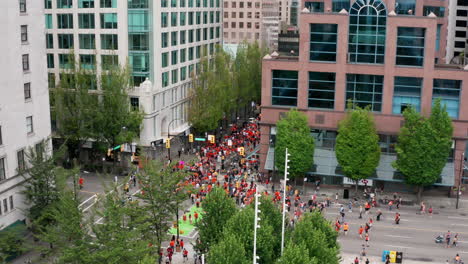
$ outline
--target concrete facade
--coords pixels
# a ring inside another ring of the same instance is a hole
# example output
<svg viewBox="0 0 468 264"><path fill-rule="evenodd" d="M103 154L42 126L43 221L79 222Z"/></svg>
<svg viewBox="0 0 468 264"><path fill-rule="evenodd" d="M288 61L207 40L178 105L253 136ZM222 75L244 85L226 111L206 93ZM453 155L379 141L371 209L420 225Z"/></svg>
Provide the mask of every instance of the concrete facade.
<svg viewBox="0 0 468 264"><path fill-rule="evenodd" d="M32 147L50 136L49 92L48 94L45 45L43 1L25 1L20 5L21 1L1 1L0 6L0 34L4 37L0 43L1 50L5 51L0 62L0 70L1 74L0 83L0 229L4 228L18 220L26 219L22 209L26 209L21 185L25 179L17 173L18 166L27 166L25 153Z"/></svg>
<svg viewBox="0 0 468 264"><path fill-rule="evenodd" d="M468 71L456 66L436 64L436 58L445 58L446 26L443 27L440 37L439 50L436 50L437 32L438 24L446 25L447 17L439 18L433 15L423 15L423 5L447 5L446 1L416 1L416 15L398 15L393 12L395 1L384 1L386 12L386 28L384 54L384 63L358 63L350 61L351 54L349 50L350 16L347 12L327 12L319 13L301 12L300 19L299 57L266 56L263 61L262 74L262 122L261 127L262 139L260 152L261 166L266 170L273 168L264 168L271 162L272 148L270 140L275 133L275 124L283 113L288 111L291 107L274 104L272 98L276 96L272 94L273 74L275 70L297 72L297 103L293 106L307 115L311 129L321 131L336 133L338 123L345 115L348 75L369 75L382 76L381 108L374 113L378 134L395 138L402 124L403 117L395 112L395 77L415 77L421 79L420 110L425 116L430 114L433 99L438 96L433 93L434 79L455 80L459 82L459 107L453 120L454 130L454 142L452 158L447 164L443 172L446 177L438 184L446 186L457 185L460 175L460 157L465 150L468 137L468 105L464 102L468 101ZM397 43L399 28L413 28L424 29L423 65L417 67L399 65L396 58L401 50L397 48ZM336 60L328 62L315 61L309 58L311 43L311 24L336 24ZM309 72L322 73L333 73L335 77L332 97L329 101L334 103L328 110L310 106L310 96L314 87L309 84ZM336 171L337 162L332 148L317 148L315 154L315 161L329 164L328 171L319 169L310 173L314 176L341 176ZM393 177L394 171L390 162L395 159L395 154L382 155L376 180L394 182L402 181ZM324 1L324 10L331 10L331 1Z"/></svg>
<svg viewBox="0 0 468 264"><path fill-rule="evenodd" d="M214 51L216 45L221 44L222 30L222 0L179 0L145 1L89 0L64 0L58 1L46 0L46 21L51 21L45 32L54 42L47 48L48 58L52 58L49 64L49 82L51 87L58 84L62 68L60 57L69 52L72 47L77 61L84 55L93 55L97 75L101 74L104 56L115 56L115 62L124 65L128 62L132 71L135 87L129 94L131 103L140 107L145 113L139 144L143 146L149 146L156 141L167 138L168 128L173 135L188 131L189 127L187 120L188 94L191 84L191 72L195 70L202 55ZM60 14L69 14L73 19L70 27L60 29L58 22ZM58 37L65 34L73 36L72 46L60 47L62 44ZM105 46L103 35L116 37L116 43ZM92 36L91 44L79 41L84 35ZM67 4L59 7L58 2Z"/></svg>
<svg viewBox="0 0 468 264"><path fill-rule="evenodd" d="M449 4L448 32L447 41L447 47L446 60L450 62L462 64L468 64L468 35L468 0L458 0L456 1L450 1ZM465 56L460 56L463 52ZM463 61L460 57L464 57Z"/></svg>

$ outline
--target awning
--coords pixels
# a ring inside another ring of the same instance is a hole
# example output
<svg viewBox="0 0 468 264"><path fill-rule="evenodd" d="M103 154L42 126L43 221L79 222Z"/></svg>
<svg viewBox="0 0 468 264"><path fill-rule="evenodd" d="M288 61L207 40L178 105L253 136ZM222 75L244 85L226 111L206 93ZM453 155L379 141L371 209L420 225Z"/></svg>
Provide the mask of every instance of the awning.
<svg viewBox="0 0 468 264"><path fill-rule="evenodd" d="M275 152L273 147L269 147L266 160L265 163L265 167L264 165L265 170L274 170L274 156Z"/></svg>

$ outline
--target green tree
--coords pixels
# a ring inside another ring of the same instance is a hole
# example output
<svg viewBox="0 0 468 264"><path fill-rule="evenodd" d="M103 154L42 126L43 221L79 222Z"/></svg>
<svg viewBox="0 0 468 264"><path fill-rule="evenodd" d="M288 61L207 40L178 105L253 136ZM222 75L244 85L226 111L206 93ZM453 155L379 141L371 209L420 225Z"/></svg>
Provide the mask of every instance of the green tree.
<svg viewBox="0 0 468 264"><path fill-rule="evenodd" d="M254 209L249 207L239 212L230 219L226 224L224 231L224 235L227 236L230 234L236 236L237 238L244 247L247 256L253 256L254 215ZM273 245L277 244L275 241L274 231L272 226L266 221L259 221L260 228L257 229L257 254L260 258L258 263L265 264L274 262L274 250Z"/></svg>
<svg viewBox="0 0 468 264"><path fill-rule="evenodd" d="M259 200L260 204L258 209L260 210L259 216L263 225L266 223L272 227L276 232L273 232L274 239L270 243L272 244L274 252L273 253L273 260L279 257L281 253L281 234L280 230L282 230L282 215L279 207L272 202L271 197L263 195ZM252 208L255 206L252 204Z"/></svg>
<svg viewBox="0 0 468 264"><path fill-rule="evenodd" d="M99 101L93 110L97 113L97 117L95 118L96 138L105 143L109 147L114 147L123 143L128 143L139 136L140 131L143 118L143 111L130 105L128 94L131 86L131 80L129 66L123 67L111 67L106 73L101 76L101 89L99 93Z"/></svg>
<svg viewBox="0 0 468 264"><path fill-rule="evenodd" d="M69 62L62 71L60 75L60 82L56 88L51 89L51 119L55 121L56 127L55 131L59 137L63 139L67 146L69 159L79 158L81 147L89 140L96 137L95 120L97 112L95 108L99 99L92 91L97 89L96 73L94 69L86 69L79 64L75 59L75 55L72 51L67 58Z"/></svg>
<svg viewBox="0 0 468 264"><path fill-rule="evenodd" d="M420 202L424 187L434 184L439 178L444 167L450 151L453 128L445 107L442 107L439 100L436 100L432 110L433 113L429 119L423 117L413 108L407 108L404 112L405 123L400 132L396 146L397 159L393 164L394 168L403 174L406 182L417 187L417 197Z"/></svg>
<svg viewBox="0 0 468 264"><path fill-rule="evenodd" d="M245 250L242 244L235 235L231 234L227 234L229 235L223 237L221 241L213 245L208 254L208 259L207 257L209 263L218 264L246 264L250 263L249 259L246 254Z"/></svg>
<svg viewBox="0 0 468 264"><path fill-rule="evenodd" d="M189 92L190 102L188 110L188 119L193 128L198 132L214 131L218 126L218 122L223 116L222 108L223 110L223 99L221 87L224 86L218 81L224 78L215 74L215 70L221 72L221 66L215 65L211 62L212 60L204 54L200 60L198 73L192 72L192 88Z"/></svg>
<svg viewBox="0 0 468 264"><path fill-rule="evenodd" d="M303 244L296 245L292 243L287 243L289 244L285 247L283 255L278 259L276 263L279 264L317 264L319 263L315 260L317 259L312 260L310 259L309 254L307 247Z"/></svg>
<svg viewBox="0 0 468 264"><path fill-rule="evenodd" d="M345 118L339 122L338 135L336 139L336 157L345 175L355 181L355 187L357 192L359 180L365 179L374 174L380 160L380 152L379 139L372 114L369 112L369 108L361 108L356 106L354 109L348 111Z"/></svg>
<svg viewBox="0 0 468 264"><path fill-rule="evenodd" d="M318 263L337 264L340 262L339 251L339 246L336 240L337 236L336 232L332 228L331 224L318 212L304 214L302 219L297 223L293 232L291 240L295 245L306 245L311 261Z"/></svg>
<svg viewBox="0 0 468 264"><path fill-rule="evenodd" d="M27 231L25 230L26 228L22 226L17 226L15 227L8 227L4 229L0 232L0 263L7 263L7 259L8 260L22 254L25 250L24 243L25 239L24 238Z"/></svg>
<svg viewBox="0 0 468 264"><path fill-rule="evenodd" d="M204 211L203 218L197 223L197 227L201 243L197 244L197 251L206 253L211 246L214 245L223 238L223 230L226 223L237 211L235 203L232 198L230 198L222 188L214 188L205 198L202 205Z"/></svg>
<svg viewBox="0 0 468 264"><path fill-rule="evenodd" d="M275 165L279 171L284 171L285 159L285 149L288 148L289 158L289 167L288 171L290 175L290 178L295 178L302 177L306 172L310 170L313 164L314 146L315 148L314 140L310 132L306 115L293 109L286 113L285 117L279 120L276 125L277 127L277 131L275 149Z"/></svg>
<svg viewBox="0 0 468 264"><path fill-rule="evenodd" d="M63 186L58 185L57 178L58 169L54 163L62 156L64 149L62 148L52 154L50 146L50 140L41 140L34 148L30 147L25 154L27 162L30 165L18 171L25 180L24 189L23 193L29 206L27 210L27 214L30 220L34 222L39 218L47 207L58 201L60 191Z"/></svg>
<svg viewBox="0 0 468 264"><path fill-rule="evenodd" d="M53 256L57 261L57 263L68 263L72 264L85 263L90 263L89 248L91 239L87 223L83 218L83 214L79 207L80 202L76 197L73 191L68 189L62 189L59 195L60 199L48 208L41 217L52 220L52 224L46 226L40 229L39 237L42 241L47 243L50 247L41 247L41 250L44 254ZM61 175L68 173L62 170Z"/></svg>
<svg viewBox="0 0 468 264"><path fill-rule="evenodd" d="M132 216L137 216L136 212L131 212L139 209L136 204L131 202L126 199L125 195L114 191L108 193L102 201L102 212L97 214L102 217L102 221L92 226L92 232L96 235L91 248L91 255L92 263L137 263L149 255L151 251L150 240L143 236L144 231L139 224ZM92 218L93 222L98 222Z"/></svg>
<svg viewBox="0 0 468 264"><path fill-rule="evenodd" d="M179 183L182 182L186 175L184 172L173 172L171 166L163 166L162 163L151 160L145 162L144 169L140 170L138 178L141 182L141 193L136 195L141 201L138 208L140 217L135 217L134 221L138 223L144 237L149 240L159 249L163 241L167 238L169 229L174 218L174 213L178 203L179 205L182 199L187 199L187 196L182 197L175 191L180 188Z"/></svg>

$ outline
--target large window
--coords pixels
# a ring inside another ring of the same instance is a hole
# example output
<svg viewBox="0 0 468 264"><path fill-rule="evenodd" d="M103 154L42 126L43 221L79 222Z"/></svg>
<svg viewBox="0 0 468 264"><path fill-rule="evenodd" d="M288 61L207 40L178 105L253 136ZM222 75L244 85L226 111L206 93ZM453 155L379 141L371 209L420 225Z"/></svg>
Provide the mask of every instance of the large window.
<svg viewBox="0 0 468 264"><path fill-rule="evenodd" d="M178 69L175 69L171 71L171 79L172 79L171 83L174 84L178 82Z"/></svg>
<svg viewBox="0 0 468 264"><path fill-rule="evenodd" d="M137 32L148 31L149 29L149 18L148 11L146 10L129 10L128 13L128 24L129 32Z"/></svg>
<svg viewBox="0 0 468 264"><path fill-rule="evenodd" d="M57 20L58 28L61 29L69 29L73 28L73 14L57 14Z"/></svg>
<svg viewBox="0 0 468 264"><path fill-rule="evenodd" d="M161 33L161 47L164 48L168 47L168 34L170 33L166 32L162 32L164 33Z"/></svg>
<svg viewBox="0 0 468 264"><path fill-rule="evenodd" d="M51 29L53 28L52 15L53 14L47 14L46 13L45 18L46 29Z"/></svg>
<svg viewBox="0 0 468 264"><path fill-rule="evenodd" d="M73 34L58 34L58 45L59 49L72 49L74 45L74 39Z"/></svg>
<svg viewBox="0 0 468 264"><path fill-rule="evenodd" d="M46 34L46 48L48 49L52 49L54 45L53 44L53 34Z"/></svg>
<svg viewBox="0 0 468 264"><path fill-rule="evenodd" d="M112 50L117 50L118 48L118 35L116 34L101 34L101 49Z"/></svg>
<svg viewBox="0 0 468 264"><path fill-rule="evenodd" d="M309 72L309 78L308 101L308 107L315 108L319 108L334 109L334 101L335 79L335 73L321 72Z"/></svg>
<svg viewBox="0 0 468 264"><path fill-rule="evenodd" d="M25 170L26 166L25 159L25 155L24 148L23 150L19 150L17 153L17 162L18 168L17 166L18 171L22 171ZM27 122L27 128L28 133L32 133L34 131L29 132L29 129L32 129L32 116L26 118ZM6 202L5 204L6 199L4 199L4 208L6 208ZM31 123L28 123L29 121L29 119ZM30 124L30 126L28 125ZM5 210L6 212L6 209Z"/></svg>
<svg viewBox="0 0 468 264"><path fill-rule="evenodd" d="M393 114L402 114L405 109L410 106L414 108L415 110L420 111L421 97L421 92L422 88L423 80L422 78L408 77L395 77L394 84L393 104L392 109Z"/></svg>
<svg viewBox="0 0 468 264"><path fill-rule="evenodd" d="M100 0L100 7L103 8L116 8L117 6L117 0Z"/></svg>
<svg viewBox="0 0 468 264"><path fill-rule="evenodd" d="M385 49L386 25L386 8L383 2L379 0L363 1L365 0L357 0L352 6L350 10L349 41L349 45L348 49L349 55L348 61L352 63L365 63L384 64Z"/></svg>
<svg viewBox="0 0 468 264"><path fill-rule="evenodd" d="M26 0L19 0L19 5L20 13L26 13L27 9L27 7Z"/></svg>
<svg viewBox="0 0 468 264"><path fill-rule="evenodd" d="M131 33L133 34L129 34L129 50L134 51L145 51L149 50L149 35L146 33Z"/></svg>
<svg viewBox="0 0 468 264"><path fill-rule="evenodd" d="M272 72L272 105L297 106L298 81L298 71L274 70Z"/></svg>
<svg viewBox="0 0 468 264"><path fill-rule="evenodd" d="M169 54L168 52L163 52L165 53L162 53L161 61L161 65L163 68L168 66L169 57L168 53Z"/></svg>
<svg viewBox="0 0 468 264"><path fill-rule="evenodd" d="M82 29L94 29L95 27L95 17L94 13L86 13L84 14L78 14L79 24L79 28Z"/></svg>
<svg viewBox="0 0 468 264"><path fill-rule="evenodd" d="M447 111L450 117L454 118L458 118L459 108L460 94L462 83L463 82L459 80L437 79L433 79L433 103L436 98L441 98L441 103L447 107Z"/></svg>
<svg viewBox="0 0 468 264"><path fill-rule="evenodd" d="M310 24L310 60L315 61L336 61L337 34L337 24Z"/></svg>
<svg viewBox="0 0 468 264"><path fill-rule="evenodd" d="M54 65L54 54L47 54L47 68L52 68L56 67Z"/></svg>
<svg viewBox="0 0 468 264"><path fill-rule="evenodd" d="M101 55L101 62L103 70L109 70L115 67L119 66L118 55Z"/></svg>
<svg viewBox="0 0 468 264"><path fill-rule="evenodd" d="M172 65L176 65L178 62L178 50L174 50L172 51L171 52L171 63Z"/></svg>
<svg viewBox="0 0 468 264"><path fill-rule="evenodd" d="M417 0L396 0L395 3L395 11L397 14L406 15L415 15L416 1Z"/></svg>
<svg viewBox="0 0 468 264"><path fill-rule="evenodd" d="M79 34L79 48L82 49L95 49L95 35L93 34Z"/></svg>
<svg viewBox="0 0 468 264"><path fill-rule="evenodd" d="M5 162L5 158L1 157L3 158L0 158L0 181L5 180L6 178L6 173Z"/></svg>
<svg viewBox="0 0 468 264"><path fill-rule="evenodd" d="M335 12L339 12L343 9L346 9L344 10L349 11L350 7L350 0L333 0L332 3L332 11Z"/></svg>
<svg viewBox="0 0 468 264"><path fill-rule="evenodd" d="M26 123L27 133L29 134L34 132L33 119L33 117L32 116L28 116L27 118L26 116Z"/></svg>
<svg viewBox="0 0 468 264"><path fill-rule="evenodd" d="M132 67L133 72L148 72L149 70L149 63L150 65L149 58L149 54L145 53L134 53L129 56L129 60L130 64Z"/></svg>
<svg viewBox="0 0 468 264"><path fill-rule="evenodd" d="M378 112L381 111L382 100L383 82L384 79L383 76L373 75L347 74L346 100L350 100L357 105L364 108L365 107L370 106L370 110Z"/></svg>
<svg viewBox="0 0 468 264"><path fill-rule="evenodd" d="M428 16L431 12L435 14L438 17L444 17L445 11L445 7L433 6L423 6L423 14L424 16Z"/></svg>
<svg viewBox="0 0 468 264"><path fill-rule="evenodd" d="M100 18L101 26L102 29L116 29L117 27L117 14L115 13L102 13L104 14L100 14Z"/></svg>
<svg viewBox="0 0 468 264"><path fill-rule="evenodd" d="M172 12L171 15L171 26L173 27L177 26L178 20L178 13L176 12Z"/></svg>
<svg viewBox="0 0 468 264"><path fill-rule="evenodd" d="M165 72L163 73L162 74L162 86L163 88L168 86L169 84L169 72Z"/></svg>
<svg viewBox="0 0 468 264"><path fill-rule="evenodd" d="M95 63L96 63L95 59L95 55L87 54L82 54L79 56L80 60L80 64L81 68L90 70L95 68Z"/></svg>
<svg viewBox="0 0 468 264"><path fill-rule="evenodd" d="M134 8L139 9L145 9L149 7L148 2L148 0L128 0L128 8L130 9Z"/></svg>
<svg viewBox="0 0 468 264"><path fill-rule="evenodd" d="M176 46L178 42L178 32L176 31L172 32L171 33L171 44L172 46Z"/></svg>
<svg viewBox="0 0 468 264"><path fill-rule="evenodd" d="M81 8L92 8L96 7L94 5L94 0L79 0L78 3L78 7Z"/></svg>
<svg viewBox="0 0 468 264"><path fill-rule="evenodd" d="M57 0L57 8L72 8L72 4L73 0Z"/></svg>
<svg viewBox="0 0 468 264"><path fill-rule="evenodd" d="M161 15L161 27L163 27L163 28L168 26L168 13L166 12L162 12Z"/></svg>
<svg viewBox="0 0 468 264"><path fill-rule="evenodd" d="M423 66L424 60L424 50L425 32L425 28L398 27L397 45L396 60L396 65L415 66Z"/></svg>
<svg viewBox="0 0 468 264"><path fill-rule="evenodd" d="M305 3L305 7L309 9L311 13L323 13L324 11L324 4L323 2L315 1L306 1ZM298 9L296 8L298 7L295 7L291 8L293 13L295 11L297 11L292 9Z"/></svg>
<svg viewBox="0 0 468 264"><path fill-rule="evenodd" d="M63 69L67 69L71 68L71 55L69 54L58 54L59 60L59 68Z"/></svg>

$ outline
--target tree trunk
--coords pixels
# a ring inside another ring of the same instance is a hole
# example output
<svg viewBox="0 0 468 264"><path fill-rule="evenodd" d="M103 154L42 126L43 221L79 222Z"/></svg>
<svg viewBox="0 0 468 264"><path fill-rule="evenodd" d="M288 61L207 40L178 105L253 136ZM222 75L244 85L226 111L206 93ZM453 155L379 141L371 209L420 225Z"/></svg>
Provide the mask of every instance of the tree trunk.
<svg viewBox="0 0 468 264"><path fill-rule="evenodd" d="M422 195L424 188L423 186L418 186L417 195L417 200L418 204L421 203L422 197Z"/></svg>

